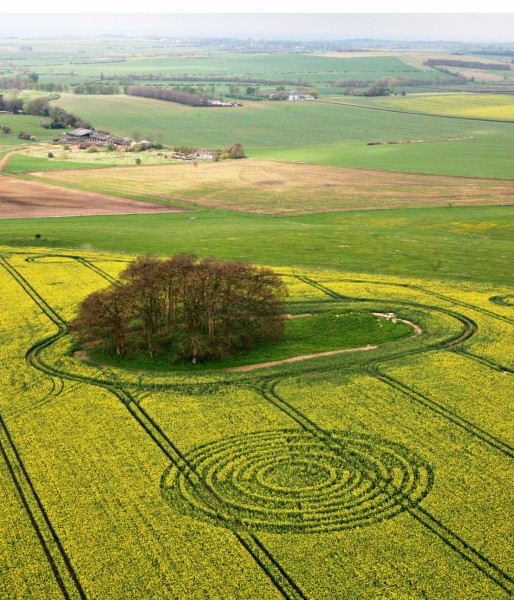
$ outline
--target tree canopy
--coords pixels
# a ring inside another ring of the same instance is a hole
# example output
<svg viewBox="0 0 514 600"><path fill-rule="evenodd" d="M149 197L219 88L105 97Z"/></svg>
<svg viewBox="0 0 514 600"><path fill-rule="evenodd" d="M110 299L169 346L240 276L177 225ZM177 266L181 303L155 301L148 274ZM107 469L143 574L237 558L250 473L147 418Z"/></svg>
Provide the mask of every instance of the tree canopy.
<svg viewBox="0 0 514 600"><path fill-rule="evenodd" d="M171 363L186 361L199 362L209 361L246 353L260 343L275 343L284 340L283 304L287 294L285 284L272 270L237 261L224 261L210 258L199 261L189 255L180 255L167 259L161 259L151 256L139 257L121 273L119 284L92 293L80 305L78 315L70 327L82 344L96 344L118 356L133 355L147 351L151 357L164 354L168 356Z"/></svg>

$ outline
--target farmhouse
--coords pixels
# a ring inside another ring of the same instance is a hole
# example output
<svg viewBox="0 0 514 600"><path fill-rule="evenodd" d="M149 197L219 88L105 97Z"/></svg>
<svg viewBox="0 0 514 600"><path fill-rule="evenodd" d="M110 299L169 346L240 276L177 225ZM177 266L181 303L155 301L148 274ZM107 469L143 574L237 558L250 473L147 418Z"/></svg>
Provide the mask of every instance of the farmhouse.
<svg viewBox="0 0 514 600"><path fill-rule="evenodd" d="M220 107L240 107L243 105L242 104L235 102L224 101L220 100L215 100L211 99L209 100L208 101L207 106Z"/></svg>
<svg viewBox="0 0 514 600"><path fill-rule="evenodd" d="M115 146L129 147L136 144L135 143L134 141L128 138L124 137L112 136L108 136L108 140L104 143L108 144L111 143L117 145Z"/></svg>
<svg viewBox="0 0 514 600"><path fill-rule="evenodd" d="M312 95L303 93L296 90L289 92L287 100L289 101L306 101L315 100L315 97Z"/></svg>

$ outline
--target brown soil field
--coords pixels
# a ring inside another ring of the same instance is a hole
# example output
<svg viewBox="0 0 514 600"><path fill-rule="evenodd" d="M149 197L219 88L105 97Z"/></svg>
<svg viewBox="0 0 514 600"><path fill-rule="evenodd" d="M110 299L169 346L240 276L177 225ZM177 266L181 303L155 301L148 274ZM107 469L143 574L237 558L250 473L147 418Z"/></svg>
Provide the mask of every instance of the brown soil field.
<svg viewBox="0 0 514 600"><path fill-rule="evenodd" d="M183 210L175 207L134 200L74 189L2 175L0 175L0 218L26 218L101 215L175 212Z"/></svg>
<svg viewBox="0 0 514 600"><path fill-rule="evenodd" d="M33 173L33 175L50 180L88 188L99 189L106 193L143 195L148 197L228 210L277 215L354 210L422 207L512 204L514 200L514 181L415 174L247 159L200 163L76 170Z"/></svg>

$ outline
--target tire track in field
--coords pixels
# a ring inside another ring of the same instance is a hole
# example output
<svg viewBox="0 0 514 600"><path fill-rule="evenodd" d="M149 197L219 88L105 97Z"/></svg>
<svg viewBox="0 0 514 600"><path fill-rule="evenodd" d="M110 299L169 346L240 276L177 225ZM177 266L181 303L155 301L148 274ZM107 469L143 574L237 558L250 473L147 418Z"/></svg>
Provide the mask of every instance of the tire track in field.
<svg viewBox="0 0 514 600"><path fill-rule="evenodd" d="M479 570L503 589L510 593L514 593L514 580L508 575L425 510L409 506L406 499L399 499L395 500L419 522L436 535L452 549L475 566ZM286 402L272 389L272 398L263 388L261 394L265 399L290 416L304 429L320 439L324 439L329 434L320 428L312 421ZM158 436L173 448L172 443L143 409L131 401L130 405L141 412L144 416L135 418L164 452L165 446L162 440L159 444ZM290 590L284 589L284 585L276 581L277 574L283 577L285 573L279 565L275 564L275 573L270 575L268 566L265 570L281 593L286 597L304 597L301 591L292 580L286 582L291 586ZM447 342L448 350L456 347L476 332L476 323L466 319L472 326L465 327L458 337ZM179 458L171 461L185 474L184 466L189 469L188 474L194 473L184 457L177 454ZM261 557L257 554L254 547L250 552L256 561L263 567L262 561L263 553L268 559L273 556L261 549ZM332 292L331 297L341 299L347 299L329 288L325 289ZM250 539L260 548L258 540L255 535L250 533ZM458 313L440 309L452 315L460 317L461 322L466 323ZM117 395L122 391L118 388L112 388L111 391ZM244 538L237 536L240 542L246 547ZM203 486L209 487L205 482L199 481ZM184 461L181 470L179 461ZM171 458L173 451L166 455ZM211 497L216 500L215 493ZM100 384L107 388L105 383Z"/></svg>
<svg viewBox="0 0 514 600"><path fill-rule="evenodd" d="M86 596L69 558L52 524L36 490L3 418L0 415L0 453L4 460L18 495L31 523L63 597L71 600L75 598L85 600Z"/></svg>
<svg viewBox="0 0 514 600"><path fill-rule="evenodd" d="M371 376L408 396L418 403L443 417L462 428L468 433L478 438L483 442L488 444L505 455L510 458L514 458L514 447L454 412L443 405L416 391L409 386L390 376L380 371L376 365L368 370Z"/></svg>
<svg viewBox="0 0 514 600"><path fill-rule="evenodd" d="M454 348L453 352L460 355L489 367L494 370L505 373L514 373L514 370L508 367L497 363L488 358L482 356L476 355L468 351L461 348Z"/></svg>
<svg viewBox="0 0 514 600"><path fill-rule="evenodd" d="M255 533L248 531L241 523L235 528L230 527L231 519L226 519L231 510L204 479L203 480L184 455L143 408L137 404L131 394L118 384L110 384L105 382L63 372L43 362L40 357L40 353L67 333L67 323L60 316L28 282L4 257L0 257L0 263L21 286L42 311L58 328L58 332L34 344L27 352L26 357L31 366L47 374L98 386L114 394L124 405L136 421L183 475L192 479L192 484L203 486L211 502L215 502L222 520L227 522L226 527L230 529L241 544L263 571L283 597L289 600L307 600L307 597L293 579L280 564ZM74 579L80 585L75 574ZM41 510L45 510L41 503Z"/></svg>
<svg viewBox="0 0 514 600"><path fill-rule="evenodd" d="M389 496L391 500L396 503L427 529L434 534L443 542L510 595L514 595L514 578L512 577L469 544L461 537L419 505L413 506L411 500L385 480L374 482L379 486L381 491ZM345 448L329 432L321 427L284 399L277 392L275 388L280 379L272 379L256 389L264 399L296 422L300 427L326 445L327 449L333 449L344 454ZM362 461L358 468L364 473L369 469ZM371 472L368 477L373 480Z"/></svg>
<svg viewBox="0 0 514 600"><path fill-rule="evenodd" d="M514 458L514 448L496 436L457 414L457 413L424 395L418 393L407 385L378 369L381 362L389 362L400 358L425 353L431 349L422 348L402 353L392 354L385 358L371 359L367 366L362 368L372 376L386 384L400 391L425 407L446 418L483 442L486 443L510 458ZM464 342L472 337L478 330L477 324L466 316L441 307L432 307L432 309L438 310L459 320L464 326L463 331L456 337L445 341L437 345L437 349L452 351L465 356L497 371L513 373L511 369L470 353L460 347ZM323 285L319 284L314 286L318 289L327 289L326 294L338 294ZM353 300L370 300L362 298L352 298L339 295L340 299ZM415 306L421 308L429 308L417 303L405 303L409 306ZM301 280L309 284L308 277Z"/></svg>

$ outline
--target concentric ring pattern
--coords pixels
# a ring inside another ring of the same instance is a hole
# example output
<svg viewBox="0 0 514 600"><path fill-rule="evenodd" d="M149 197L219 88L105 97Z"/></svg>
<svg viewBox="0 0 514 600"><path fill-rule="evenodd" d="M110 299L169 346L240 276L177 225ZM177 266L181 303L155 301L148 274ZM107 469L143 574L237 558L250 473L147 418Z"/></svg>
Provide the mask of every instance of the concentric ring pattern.
<svg viewBox="0 0 514 600"><path fill-rule="evenodd" d="M180 472L171 466L163 475L162 488L166 498L183 511L225 526L242 525L249 528L274 532L323 532L365 526L390 518L419 503L429 491L432 484L432 472L429 465L403 446L379 438L336 431L320 437L298 429L265 431L229 437L194 449L185 457L190 468Z"/></svg>

